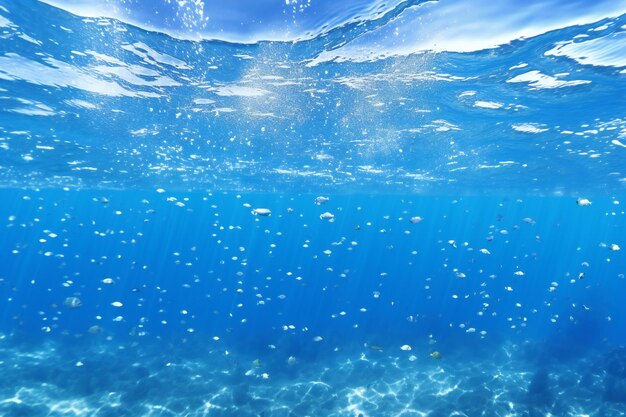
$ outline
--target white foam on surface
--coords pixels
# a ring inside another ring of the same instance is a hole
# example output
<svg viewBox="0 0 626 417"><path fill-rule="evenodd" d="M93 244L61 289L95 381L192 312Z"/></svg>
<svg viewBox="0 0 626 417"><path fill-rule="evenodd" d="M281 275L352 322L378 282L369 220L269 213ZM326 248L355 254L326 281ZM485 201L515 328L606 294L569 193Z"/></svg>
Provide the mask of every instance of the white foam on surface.
<svg viewBox="0 0 626 417"><path fill-rule="evenodd" d="M536 89L550 89L575 86L589 84L592 82L588 80L570 80L568 81L559 79L555 77L544 74L537 70L532 70L514 77L505 81L508 83L528 83L529 87Z"/></svg>
<svg viewBox="0 0 626 417"><path fill-rule="evenodd" d="M498 109L502 107L503 103L496 102L490 101L475 101L474 106L475 107L477 107L487 109Z"/></svg>
<svg viewBox="0 0 626 417"><path fill-rule="evenodd" d="M582 64L599 66L622 67L626 67L626 32L618 32L599 38L581 42L569 42L557 46L544 53L548 56L562 56L571 58Z"/></svg>
<svg viewBox="0 0 626 417"><path fill-rule="evenodd" d="M626 144L625 144L620 141L616 139L615 139L611 141L612 144L616 146L623 147L621 148L626 148Z"/></svg>
<svg viewBox="0 0 626 417"><path fill-rule="evenodd" d="M178 69L191 69L190 65L179 59L157 51L142 42L135 42L137 43L122 45L121 48L131 52L136 55L151 63L158 63L174 67Z"/></svg>
<svg viewBox="0 0 626 417"><path fill-rule="evenodd" d="M528 133L535 134L545 132L549 130L548 128L543 127L540 125L533 123L521 123L519 124L514 124L511 126L513 130L524 133Z"/></svg>
<svg viewBox="0 0 626 417"><path fill-rule="evenodd" d="M1 15L0 16L0 27L7 28L15 27L15 26L10 20L5 17Z"/></svg>
<svg viewBox="0 0 626 417"><path fill-rule="evenodd" d="M142 91L132 91L123 87L116 82L100 79L76 67L53 58L45 58L46 65L14 53L7 53L0 57L0 79L25 81L34 84L58 87L71 87L97 94L112 96L143 97L158 97L158 94Z"/></svg>
<svg viewBox="0 0 626 417"><path fill-rule="evenodd" d="M203 98L198 98L193 100L194 104L199 105L203 105L214 104L215 102L215 100Z"/></svg>

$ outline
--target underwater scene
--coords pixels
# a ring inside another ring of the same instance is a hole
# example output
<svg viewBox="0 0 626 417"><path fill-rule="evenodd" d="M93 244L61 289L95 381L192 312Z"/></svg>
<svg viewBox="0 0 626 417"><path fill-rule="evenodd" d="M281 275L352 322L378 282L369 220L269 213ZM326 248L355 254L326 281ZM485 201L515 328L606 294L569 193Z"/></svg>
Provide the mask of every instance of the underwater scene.
<svg viewBox="0 0 626 417"><path fill-rule="evenodd" d="M201 416L312 417L619 417L626 412L626 0L342 0L0 0L0 417L197 417Z"/></svg>

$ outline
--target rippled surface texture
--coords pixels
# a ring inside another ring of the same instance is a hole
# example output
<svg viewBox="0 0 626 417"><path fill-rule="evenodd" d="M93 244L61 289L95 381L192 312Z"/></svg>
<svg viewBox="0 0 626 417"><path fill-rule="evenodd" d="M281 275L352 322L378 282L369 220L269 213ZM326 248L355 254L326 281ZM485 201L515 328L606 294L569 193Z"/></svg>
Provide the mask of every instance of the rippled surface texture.
<svg viewBox="0 0 626 417"><path fill-rule="evenodd" d="M624 2L575 3L534 2L527 6L442 2L366 5L356 1L352 8L335 12L339 26L319 26L320 6L334 11L332 4L311 2L312 13L302 4L272 6L263 12L239 4L240 15L225 14L231 20L219 24L231 31L243 25L247 43L228 43L221 40L198 42L180 40L160 32L198 37L203 31L186 22L199 22L195 2L172 2L168 25L148 22L143 25L162 32L147 31L111 18L83 18L40 2L30 0L2 3L1 20L0 86L2 94L0 181L5 185L72 186L123 188L166 186L170 188L275 191L377 191L392 192L441 191L460 192L517 190L544 193L580 193L589 188L620 191L623 187L625 140L624 31ZM153 8L135 2L113 6L79 2L71 11L158 16ZM279 41L267 41L264 29L280 33ZM205 36L215 39L220 34L208 31ZM208 1L207 10L220 9ZM255 20L247 14L260 13Z"/></svg>
<svg viewBox="0 0 626 417"><path fill-rule="evenodd" d="M626 415L625 211L626 151L626 2L569 0L487 1L275 0L0 0L0 417L260 416L425 417L616 417Z"/></svg>

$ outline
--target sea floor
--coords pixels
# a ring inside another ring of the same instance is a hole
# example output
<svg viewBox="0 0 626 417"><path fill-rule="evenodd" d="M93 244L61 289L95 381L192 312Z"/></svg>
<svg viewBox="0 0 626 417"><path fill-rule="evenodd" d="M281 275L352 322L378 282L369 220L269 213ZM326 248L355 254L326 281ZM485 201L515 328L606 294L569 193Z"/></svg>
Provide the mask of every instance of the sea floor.
<svg viewBox="0 0 626 417"><path fill-rule="evenodd" d="M488 358L474 359L471 351L460 352L434 359L426 352L403 352L397 355L364 347L343 349L310 362L299 359L267 361L222 350L212 350L181 345L176 348L133 343L123 345L109 341L91 345L50 342L29 345L13 343L4 338L0 351L0 415L5 416L282 416L302 417L307 416L510 416L620 416L626 414L626 349L614 348L603 353L594 352L564 361L537 360L536 350L527 346L512 345L498 349Z"/></svg>

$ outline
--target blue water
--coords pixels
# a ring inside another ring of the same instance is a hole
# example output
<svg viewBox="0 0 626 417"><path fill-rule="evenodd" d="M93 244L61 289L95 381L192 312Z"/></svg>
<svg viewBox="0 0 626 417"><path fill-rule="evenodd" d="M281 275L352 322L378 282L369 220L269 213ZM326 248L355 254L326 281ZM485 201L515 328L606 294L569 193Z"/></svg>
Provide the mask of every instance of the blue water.
<svg viewBox="0 0 626 417"><path fill-rule="evenodd" d="M626 415L625 210L626 148L626 2L537 0L528 3L446 0L437 2L356 0L203 2L128 0L0 0L0 376L0 417L8 416L405 416L614 417Z"/></svg>

